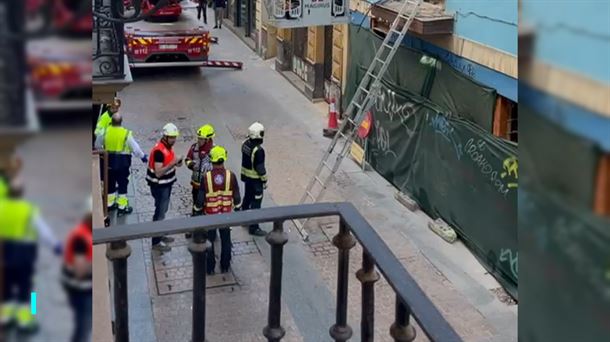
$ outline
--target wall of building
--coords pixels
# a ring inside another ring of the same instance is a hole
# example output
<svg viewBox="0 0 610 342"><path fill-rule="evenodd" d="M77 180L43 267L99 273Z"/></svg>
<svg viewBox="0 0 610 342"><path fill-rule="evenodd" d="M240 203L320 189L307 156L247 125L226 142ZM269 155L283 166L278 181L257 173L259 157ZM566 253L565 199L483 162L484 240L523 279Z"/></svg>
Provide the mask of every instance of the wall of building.
<svg viewBox="0 0 610 342"><path fill-rule="evenodd" d="M454 34L460 37L477 42L517 56L518 39L517 37L518 31L518 4L516 0L477 1L468 0L445 0L446 12L455 15ZM545 4L545 6L550 6L545 2L539 2Z"/></svg>

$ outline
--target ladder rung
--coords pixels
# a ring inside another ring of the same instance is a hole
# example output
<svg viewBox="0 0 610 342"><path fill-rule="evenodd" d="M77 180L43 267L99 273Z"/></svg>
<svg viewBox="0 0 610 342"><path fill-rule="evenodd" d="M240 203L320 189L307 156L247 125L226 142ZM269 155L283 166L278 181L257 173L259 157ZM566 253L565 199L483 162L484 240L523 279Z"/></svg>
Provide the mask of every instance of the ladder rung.
<svg viewBox="0 0 610 342"><path fill-rule="evenodd" d="M367 89L362 87L359 87L359 91L360 90L368 94L371 92Z"/></svg>
<svg viewBox="0 0 610 342"><path fill-rule="evenodd" d="M324 160L323 164L326 168L332 171L332 167L325 161Z"/></svg>
<svg viewBox="0 0 610 342"><path fill-rule="evenodd" d="M378 78L377 75L374 74L370 72L367 72L367 76L368 75L373 78L376 79Z"/></svg>
<svg viewBox="0 0 610 342"><path fill-rule="evenodd" d="M306 191L306 195L311 198L315 203L315 197L308 191Z"/></svg>
<svg viewBox="0 0 610 342"><path fill-rule="evenodd" d="M378 61L383 64L385 63L385 60L383 60L379 58L375 58L376 61Z"/></svg>
<svg viewBox="0 0 610 342"><path fill-rule="evenodd" d="M383 46L391 49L392 47L393 49L393 45L387 44L386 43L382 44Z"/></svg>
<svg viewBox="0 0 610 342"><path fill-rule="evenodd" d="M354 102L354 106L358 108L359 109L363 108L361 107L363 106L358 103L358 102Z"/></svg>
<svg viewBox="0 0 610 342"><path fill-rule="evenodd" d="M314 177L314 178L318 183L324 187L325 185L321 179L317 176Z"/></svg>

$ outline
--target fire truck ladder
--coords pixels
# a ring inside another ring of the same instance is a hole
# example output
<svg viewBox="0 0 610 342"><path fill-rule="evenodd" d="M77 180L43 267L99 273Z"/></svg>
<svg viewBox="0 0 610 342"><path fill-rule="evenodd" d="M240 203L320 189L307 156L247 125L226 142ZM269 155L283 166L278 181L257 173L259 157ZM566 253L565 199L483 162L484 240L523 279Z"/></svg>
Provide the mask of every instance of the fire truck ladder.
<svg viewBox="0 0 610 342"><path fill-rule="evenodd" d="M345 115L346 119L342 123L320 162L301 199L299 204L314 203L320 200L329 183L338 169L342 161L347 154L364 117L366 112L370 110L379 94L382 79L392 59L399 47L421 4L422 0L406 0L401 6L387 34L359 85L347 108ZM308 233L303 229L308 220L294 220L295 225L304 240L308 240ZM338 153L333 154L338 144L341 145Z"/></svg>

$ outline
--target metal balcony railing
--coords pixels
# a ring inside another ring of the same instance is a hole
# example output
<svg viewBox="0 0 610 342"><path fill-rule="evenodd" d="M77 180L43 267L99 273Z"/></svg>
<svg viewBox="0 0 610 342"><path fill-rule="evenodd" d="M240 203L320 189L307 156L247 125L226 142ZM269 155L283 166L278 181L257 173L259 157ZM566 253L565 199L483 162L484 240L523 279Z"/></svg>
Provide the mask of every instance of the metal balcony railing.
<svg viewBox="0 0 610 342"><path fill-rule="evenodd" d="M395 341L412 341L415 337L415 330L409 321L412 315L431 341L462 341L459 337L388 247L351 203L319 203L304 205L275 207L225 214L144 223L93 230L94 244L109 244L106 255L113 265L114 306L116 317L115 340L121 342L129 340L128 324L127 259L132 251L126 241L170 234L193 233L193 237L188 247L193 259L193 265L192 342L205 342L206 282L206 232L212 229L273 221L273 230L267 234L266 240L271 246L271 265L268 310L268 324L262 331L268 341L279 341L286 335L280 321L281 313L283 246L288 242L288 236L284 229L284 223L288 220L339 215L340 219L339 233L333 238L333 243L339 250L336 307L336 322L330 329L330 336L336 341L347 341L352 335L352 330L347 321L349 265L350 249L359 241L363 248L362 268L355 274L362 284L361 341L373 341L374 331L374 284L379 278L376 266L396 293L395 318L389 333Z"/></svg>
<svg viewBox="0 0 610 342"><path fill-rule="evenodd" d="M93 16L94 21L92 38L93 38L93 80L114 79L122 79L125 77L124 48L124 38L123 23L111 21L105 19L97 16ZM100 13L111 18L119 18L123 13L124 9L122 0L94 0L94 13Z"/></svg>
<svg viewBox="0 0 610 342"><path fill-rule="evenodd" d="M26 101L25 76L26 72L25 57L25 26L24 1L16 1L0 0L0 118L0 127L9 128L25 126L27 124L26 115Z"/></svg>

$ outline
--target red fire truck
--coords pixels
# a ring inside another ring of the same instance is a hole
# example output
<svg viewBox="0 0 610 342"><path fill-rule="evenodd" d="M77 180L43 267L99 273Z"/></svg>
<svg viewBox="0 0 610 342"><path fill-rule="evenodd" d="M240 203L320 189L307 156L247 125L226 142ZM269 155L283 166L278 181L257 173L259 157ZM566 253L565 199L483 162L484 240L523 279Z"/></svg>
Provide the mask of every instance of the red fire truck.
<svg viewBox="0 0 610 342"><path fill-rule="evenodd" d="M91 91L92 73L91 40L60 38L62 37L48 37L29 40L27 44L27 56L28 66L30 70L29 77L30 86L33 90L37 108L42 111L91 110Z"/></svg>
<svg viewBox="0 0 610 342"><path fill-rule="evenodd" d="M131 68L161 67L176 66L203 66L208 59L210 40L209 31L202 21L197 19L196 5L190 1L183 1L180 5L181 13L175 21L167 22L159 22L149 19L127 24L124 26L126 50Z"/></svg>

